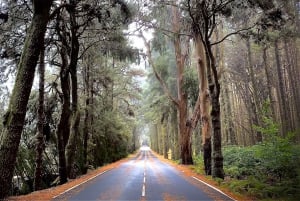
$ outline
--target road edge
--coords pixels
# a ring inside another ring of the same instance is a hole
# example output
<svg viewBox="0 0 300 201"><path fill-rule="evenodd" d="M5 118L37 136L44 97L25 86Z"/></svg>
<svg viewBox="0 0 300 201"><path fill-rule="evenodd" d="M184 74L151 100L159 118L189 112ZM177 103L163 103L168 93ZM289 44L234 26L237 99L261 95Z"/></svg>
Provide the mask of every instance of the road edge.
<svg viewBox="0 0 300 201"><path fill-rule="evenodd" d="M227 188L226 187L224 188L225 192L219 189L216 184L214 184L214 182L207 178L203 178L206 180L202 180L202 179L198 177L204 177L206 176L197 173L188 166L176 163L175 161L168 159L164 158L163 156L152 150L151 151L152 153L162 161L174 167L178 170L182 172L187 177L194 177L208 185L209 187L211 186L216 189L218 189L217 191L222 191L221 195L222 194L224 193L226 196L235 201L246 200L255 200L245 195L238 195L231 191ZM187 171L191 173L189 173L185 172ZM228 195L227 193L228 191ZM209 184L210 183L212 184Z"/></svg>
<svg viewBox="0 0 300 201"><path fill-rule="evenodd" d="M225 196L234 201L238 201L237 200L230 196L225 193L219 189L205 182L194 176L191 176L191 177L199 182L203 183L204 184L218 192Z"/></svg>
<svg viewBox="0 0 300 201"><path fill-rule="evenodd" d="M80 186L81 185L86 183L103 174L113 169L114 168L107 170L106 170L86 180L68 189L57 195L51 198L54 199L55 199L64 194Z"/></svg>

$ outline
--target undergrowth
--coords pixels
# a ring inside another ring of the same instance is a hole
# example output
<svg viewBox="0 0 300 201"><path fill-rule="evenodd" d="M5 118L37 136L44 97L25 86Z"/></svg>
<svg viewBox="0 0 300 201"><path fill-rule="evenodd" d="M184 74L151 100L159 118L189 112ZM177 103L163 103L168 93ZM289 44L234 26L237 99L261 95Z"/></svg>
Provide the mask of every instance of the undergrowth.
<svg viewBox="0 0 300 201"><path fill-rule="evenodd" d="M274 152L274 144L262 144L250 147L228 147L224 148L224 170L226 175L226 179L223 183L227 186L234 192L244 194L255 197L259 199L293 200L300 200L300 150L300 146L291 145L291 147L280 152Z"/></svg>
<svg viewBox="0 0 300 201"><path fill-rule="evenodd" d="M232 191L238 194L246 195L261 200L300 200L300 146L294 143L294 136L296 135L290 133L283 137L278 133L278 126L274 122L267 118L264 121L265 128L255 128L263 134L264 139L262 143L252 146L246 147L232 146L228 146L223 149L225 180L221 182L221 185L227 187ZM203 159L200 155L194 158L195 164L195 171L198 173L203 174Z"/></svg>

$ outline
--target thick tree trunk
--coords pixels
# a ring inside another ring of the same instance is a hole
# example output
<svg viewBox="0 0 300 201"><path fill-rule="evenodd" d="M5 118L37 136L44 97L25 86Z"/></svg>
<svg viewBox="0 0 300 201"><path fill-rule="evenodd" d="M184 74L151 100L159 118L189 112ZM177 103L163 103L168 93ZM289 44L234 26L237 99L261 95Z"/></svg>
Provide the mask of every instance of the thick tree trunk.
<svg viewBox="0 0 300 201"><path fill-rule="evenodd" d="M185 101L180 103L178 114L179 118L179 126L180 138L181 152L181 156L182 164L186 164L185 165L189 164L193 164L192 153L191 134L191 130L189 129L187 129L189 125L185 125L189 123L187 121L186 123L187 117L187 104Z"/></svg>
<svg viewBox="0 0 300 201"><path fill-rule="evenodd" d="M38 121L37 125L36 146L35 167L34 186L34 190L38 190L42 189L42 156L45 147L44 140L44 131L43 133L44 127L44 81L45 67L44 58L45 48L43 47L40 54L39 75L39 90L38 111ZM42 42L42 44L44 47L44 42Z"/></svg>
<svg viewBox="0 0 300 201"><path fill-rule="evenodd" d="M212 122L213 133L212 144L212 159L213 157L212 164L212 176L224 179L223 160L221 145L221 130L220 113L220 109L219 98L218 94L214 94L212 97L212 108L211 112Z"/></svg>
<svg viewBox="0 0 300 201"><path fill-rule="evenodd" d="M76 144L79 134L80 112L79 113L78 102L78 95L77 70L77 66L79 50L79 43L77 33L78 26L76 22L75 9L76 1L77 0L73 1L72 2L73 7L68 10L68 11L70 15L71 37L71 48L70 63L69 67L71 76L72 86L72 113L71 128L70 137L68 143L66 147L66 155L67 169L68 177L72 179L76 177L76 175L74 171L74 167L76 150Z"/></svg>
<svg viewBox="0 0 300 201"><path fill-rule="evenodd" d="M179 33L181 28L180 19L180 15L178 9L175 7L173 7L173 25L174 37L173 41L175 50L176 63L177 71L177 88L178 104L177 106L178 112L179 130L180 134L181 154L182 164L193 164L192 154L191 131L188 119L187 100L187 95L183 88L184 82L183 75L184 77L184 68L186 55L182 53L181 43L181 39Z"/></svg>
<svg viewBox="0 0 300 201"><path fill-rule="evenodd" d="M4 119L4 125L5 127L1 134L0 155L1 160L0 163L0 185L1 183L0 199L5 198L8 194L10 189L19 145L24 123L26 113L26 109L33 82L36 65L38 60L47 25L49 18L49 11L53 0L33 0L33 6L34 10L31 24L28 30L22 54L18 68L18 71L13 91L10 100L9 108Z"/></svg>
<svg viewBox="0 0 300 201"><path fill-rule="evenodd" d="M202 127L201 131L202 137L203 155L204 161L205 172L207 175L211 175L211 121L209 111L210 107L210 103L208 91L208 83L206 69L205 52L202 41L199 35L198 35L196 36L195 37L195 45L197 57L197 67L199 84L199 88L200 104L200 110Z"/></svg>
<svg viewBox="0 0 300 201"><path fill-rule="evenodd" d="M64 44L60 52L62 61L62 65L60 75L61 86L62 92L62 105L60 118L59 123L58 123L56 132L57 138L58 153L59 161L59 169L60 183L62 184L67 182L67 175L68 177L66 165L65 148L67 144L69 139L70 129L70 117L71 113L70 106L70 81L68 67L67 69L68 63L68 59L66 50L66 46L65 48Z"/></svg>
<svg viewBox="0 0 300 201"><path fill-rule="evenodd" d="M206 57L207 63L207 77L209 87L209 91L211 99L211 107L212 105L211 112L212 131L211 147L212 145L212 177L215 177L224 179L223 160L222 150L222 146L221 144L222 142L220 112L220 105L219 101L220 91L220 87L219 80L216 67L214 55L213 55L210 43L208 39L206 39L206 53L207 59Z"/></svg>
<svg viewBox="0 0 300 201"><path fill-rule="evenodd" d="M76 145L78 140L79 132L80 114L80 113L77 109L74 113L74 110L72 113L72 117L71 126L70 135L68 143L66 147L66 164L68 176L71 180L72 179L76 178L76 173L74 168L75 162L76 149Z"/></svg>

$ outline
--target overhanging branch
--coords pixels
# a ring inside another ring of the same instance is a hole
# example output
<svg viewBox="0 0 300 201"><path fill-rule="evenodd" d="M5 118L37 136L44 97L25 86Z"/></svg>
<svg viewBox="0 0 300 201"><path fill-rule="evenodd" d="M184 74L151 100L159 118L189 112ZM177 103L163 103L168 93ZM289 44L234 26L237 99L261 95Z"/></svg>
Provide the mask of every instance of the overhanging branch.
<svg viewBox="0 0 300 201"><path fill-rule="evenodd" d="M165 82L162 78L160 74L157 71L154 62L152 58L150 46L149 41L148 43L144 35L140 31L140 37L143 39L145 47L146 47L146 55L148 59L148 61L154 72L155 76L160 83L161 86L164 92L171 101L178 107L179 105L178 101L173 97Z"/></svg>
<svg viewBox="0 0 300 201"><path fill-rule="evenodd" d="M229 37L233 35L239 34L240 33L244 31L247 31L251 29L257 25L255 24L252 26L247 28L241 29L239 30L228 34L220 40L216 42L212 43L211 42L211 46L217 45L217 44L221 43Z"/></svg>

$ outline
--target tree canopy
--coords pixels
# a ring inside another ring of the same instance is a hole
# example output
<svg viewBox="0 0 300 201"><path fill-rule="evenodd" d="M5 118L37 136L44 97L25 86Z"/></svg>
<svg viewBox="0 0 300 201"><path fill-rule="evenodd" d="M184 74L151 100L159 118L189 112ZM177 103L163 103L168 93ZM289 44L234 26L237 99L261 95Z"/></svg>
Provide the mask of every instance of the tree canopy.
<svg viewBox="0 0 300 201"><path fill-rule="evenodd" d="M0 130L0 169L1 199L11 195L22 194L64 183L100 166L120 159L135 151L143 144L148 144L156 152L184 164L201 165L205 174L217 179L232 178L240 185L253 183L259 189L258 177L262 177L271 193L264 191L260 194L247 187L244 193L254 192L254 196L278 198L294 194L299 183L299 166L290 164L299 158L300 122L299 12L299 0L224 0L138 1L112 0L108 1L82 0L46 1L36 0L30 1L8 0L0 3ZM288 185L285 195L278 193L284 185ZM142 44L142 50L136 47L137 40ZM276 160L271 157L273 152L279 154ZM253 172L250 168L258 168L259 172ZM290 165L292 173L286 171Z"/></svg>

